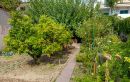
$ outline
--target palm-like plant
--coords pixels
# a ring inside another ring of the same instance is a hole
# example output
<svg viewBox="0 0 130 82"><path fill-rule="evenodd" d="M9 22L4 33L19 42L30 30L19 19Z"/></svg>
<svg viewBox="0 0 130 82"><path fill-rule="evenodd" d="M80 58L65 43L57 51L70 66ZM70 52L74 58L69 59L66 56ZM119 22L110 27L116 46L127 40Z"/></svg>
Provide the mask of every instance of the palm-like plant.
<svg viewBox="0 0 130 82"><path fill-rule="evenodd" d="M112 15L112 13L116 4L119 0L106 0L107 7L108 5L110 8L110 15Z"/></svg>

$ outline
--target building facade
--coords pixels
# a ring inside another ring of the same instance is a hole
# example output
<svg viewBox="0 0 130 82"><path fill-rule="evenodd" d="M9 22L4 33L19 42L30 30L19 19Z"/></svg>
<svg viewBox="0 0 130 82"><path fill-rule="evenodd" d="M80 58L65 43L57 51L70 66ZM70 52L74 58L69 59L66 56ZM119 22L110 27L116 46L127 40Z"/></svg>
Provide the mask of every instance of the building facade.
<svg viewBox="0 0 130 82"><path fill-rule="evenodd" d="M116 14L121 17L124 18L130 17L130 0L121 0L115 5L114 10L111 11L110 9L111 8L106 5L106 0L97 0L98 3L100 3L100 8L103 12L105 14L111 15L112 14ZM112 12L112 13L111 14L111 12Z"/></svg>

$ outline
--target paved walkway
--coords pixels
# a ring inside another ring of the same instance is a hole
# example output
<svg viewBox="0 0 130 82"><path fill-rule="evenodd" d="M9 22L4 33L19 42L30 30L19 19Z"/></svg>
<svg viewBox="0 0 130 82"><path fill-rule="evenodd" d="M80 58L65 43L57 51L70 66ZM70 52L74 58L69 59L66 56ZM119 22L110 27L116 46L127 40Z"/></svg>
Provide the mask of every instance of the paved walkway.
<svg viewBox="0 0 130 82"><path fill-rule="evenodd" d="M80 44L73 43L75 44L72 45L76 47L75 48L70 55L70 56L65 68L64 68L59 76L56 80L55 82L69 82L71 78L71 76L73 72L73 70L76 64L75 58L78 53L79 53L80 49Z"/></svg>

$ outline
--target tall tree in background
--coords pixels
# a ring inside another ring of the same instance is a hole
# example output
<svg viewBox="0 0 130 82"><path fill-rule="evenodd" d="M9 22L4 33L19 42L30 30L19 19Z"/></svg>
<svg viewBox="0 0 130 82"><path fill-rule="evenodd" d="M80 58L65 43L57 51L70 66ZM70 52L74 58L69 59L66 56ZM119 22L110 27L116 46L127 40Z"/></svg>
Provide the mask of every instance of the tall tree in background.
<svg viewBox="0 0 130 82"><path fill-rule="evenodd" d="M19 0L0 0L0 7L3 7L1 8L11 11L9 10L14 10L20 5L21 1Z"/></svg>
<svg viewBox="0 0 130 82"><path fill-rule="evenodd" d="M116 4L119 0L106 0L107 7L108 5L110 8L110 15L112 15L112 13Z"/></svg>
<svg viewBox="0 0 130 82"><path fill-rule="evenodd" d="M88 14L89 10L87 9L89 9L85 2L82 1L84 0L30 0L29 10L29 14L33 17L32 18L36 24L40 16L44 14L51 17L56 21L58 22L66 25L66 29L67 28L73 32L75 35L75 32L78 26L79 27L83 21L89 18L89 12Z"/></svg>
<svg viewBox="0 0 130 82"><path fill-rule="evenodd" d="M117 2L121 0L106 0L106 4L110 7L110 15L114 14L113 13L114 7L115 7ZM111 31L112 29L111 33L114 33L114 26L112 26L112 28Z"/></svg>

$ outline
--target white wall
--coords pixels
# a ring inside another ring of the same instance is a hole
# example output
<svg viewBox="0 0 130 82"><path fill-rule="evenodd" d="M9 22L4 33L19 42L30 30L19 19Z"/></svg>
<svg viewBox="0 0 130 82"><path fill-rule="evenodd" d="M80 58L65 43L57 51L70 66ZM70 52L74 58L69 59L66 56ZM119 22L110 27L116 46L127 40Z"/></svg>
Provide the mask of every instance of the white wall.
<svg viewBox="0 0 130 82"><path fill-rule="evenodd" d="M3 44L3 40L2 42L3 38L3 37L1 33L2 31L2 27L0 25L0 50L2 50Z"/></svg>
<svg viewBox="0 0 130 82"><path fill-rule="evenodd" d="M28 2L30 0L20 0L23 2Z"/></svg>
<svg viewBox="0 0 130 82"><path fill-rule="evenodd" d="M120 10L128 10L128 14L130 14L130 7L128 8L120 8L116 9L117 14L120 14Z"/></svg>
<svg viewBox="0 0 130 82"><path fill-rule="evenodd" d="M9 22L8 24L9 14L7 12L1 9L0 10L0 50L2 50L4 46L3 37L8 33L8 29L10 28Z"/></svg>
<svg viewBox="0 0 130 82"><path fill-rule="evenodd" d="M96 1L102 3L100 4L105 4L105 0L98 0Z"/></svg>

